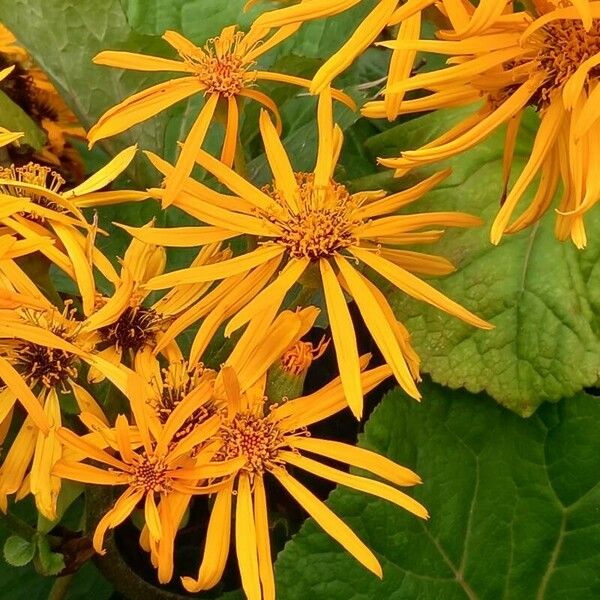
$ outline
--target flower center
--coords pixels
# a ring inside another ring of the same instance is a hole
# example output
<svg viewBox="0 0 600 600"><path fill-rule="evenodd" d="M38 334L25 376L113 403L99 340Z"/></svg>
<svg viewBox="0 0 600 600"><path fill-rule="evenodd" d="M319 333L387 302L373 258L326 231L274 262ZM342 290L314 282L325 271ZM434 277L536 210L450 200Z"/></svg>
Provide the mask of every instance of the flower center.
<svg viewBox="0 0 600 600"><path fill-rule="evenodd" d="M153 406L160 421L164 425L173 411L187 395L199 386L206 379L214 379L214 372L205 368L202 364L190 368L186 360L176 363L172 363L166 368L162 370L162 393L160 398ZM176 442L185 437L195 428L220 411L214 402L209 400L193 411L173 437L173 441Z"/></svg>
<svg viewBox="0 0 600 600"><path fill-rule="evenodd" d="M130 482L131 486L143 489L147 492L164 492L170 490L170 483L167 474L167 468L163 460L155 457L149 457L145 454L142 454L133 466Z"/></svg>
<svg viewBox="0 0 600 600"><path fill-rule="evenodd" d="M65 181L56 171L33 162L20 167L11 166L0 168L0 179L6 180L0 183L0 192L15 197L23 197L30 198L33 203L44 208L61 213L67 213L67 209L41 193L19 187L19 183L33 184L57 194ZM22 215L34 222L44 223L45 217L33 213L26 213Z"/></svg>
<svg viewBox="0 0 600 600"><path fill-rule="evenodd" d="M596 19L589 31L586 31L582 23L577 20L557 20L546 25L543 29L544 39L543 44L538 51L537 60L542 68L547 74L547 78L539 92L536 98L536 103L541 109L550 102L550 94L557 89L562 89L569 79L581 65L585 61L591 57L600 53L600 20ZM588 73L585 86L589 85L590 80L597 79L600 75L600 66L592 68Z"/></svg>
<svg viewBox="0 0 600 600"><path fill-rule="evenodd" d="M223 444L218 457L223 460L236 458L242 456L246 458L246 464L244 469L253 474L261 474L278 464L284 464L278 457L280 449L285 446L285 438L276 424L263 417L250 414L237 414L233 419L221 427L220 434Z"/></svg>
<svg viewBox="0 0 600 600"><path fill-rule="evenodd" d="M209 40L204 47L202 56L190 56L184 57L193 67L197 77L206 88L207 93L216 93L225 98L239 94L245 86L246 72L250 65L244 62L244 54L242 50L243 32L237 32L230 36L220 36Z"/></svg>
<svg viewBox="0 0 600 600"><path fill-rule="evenodd" d="M135 307L129 307L124 311L116 322L100 329L99 332L104 341L108 342L117 348L125 352L129 350L136 352L145 346L156 342L156 334L163 323L162 318L155 310L137 306Z"/></svg>
<svg viewBox="0 0 600 600"><path fill-rule="evenodd" d="M32 386L39 382L46 388L52 388L65 382L70 378L76 379L78 373L76 364L77 360L74 355L66 351L47 347L29 342L25 342L16 349L16 367L23 375L27 383Z"/></svg>
<svg viewBox="0 0 600 600"><path fill-rule="evenodd" d="M65 383L69 378L76 379L78 375L78 368L79 360L77 356L67 351L49 347L25 341L18 344L11 353L16 368L22 375L31 388L37 383L49 389ZM66 341L73 342L76 338L80 323L75 320L76 311L72 306L72 301L67 301L59 319L56 314L49 314L44 312L30 314L29 317L34 323Z"/></svg>
<svg viewBox="0 0 600 600"><path fill-rule="evenodd" d="M291 255L296 258L306 257L313 261L331 256L336 252L357 242L353 231L363 222L352 217L352 214L356 208L346 187L333 181L325 188L315 187L313 174L303 173L296 173L298 188L297 204L301 207L297 214L290 213L286 220L280 220L270 215L265 217L272 222L276 222L283 231L282 235L277 241L288 248ZM262 189L282 206L286 206L282 193L273 186L266 186Z"/></svg>

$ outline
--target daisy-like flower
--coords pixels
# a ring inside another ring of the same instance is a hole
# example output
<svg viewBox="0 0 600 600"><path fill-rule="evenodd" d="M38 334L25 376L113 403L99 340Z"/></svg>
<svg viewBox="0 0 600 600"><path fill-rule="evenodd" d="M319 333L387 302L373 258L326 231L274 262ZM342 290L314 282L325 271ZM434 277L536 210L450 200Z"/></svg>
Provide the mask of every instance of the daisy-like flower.
<svg viewBox="0 0 600 600"><path fill-rule="evenodd" d="M93 545L97 552L103 553L104 540L107 530L115 528L129 516L139 503L143 501L145 522L148 532L150 544L158 549L161 581L164 572L173 573L172 550L177 527L172 515L182 496L188 499L193 495L210 493L227 484L228 477L237 471L244 459L209 462L215 450L204 451L205 442L218 431L221 418L217 415L213 415L183 436L176 437L182 426L211 394L211 387L202 388L194 387L177 405L162 425L147 417L144 399L144 381L133 373L129 376L128 393L135 424L133 429L123 414L117 417L114 429L110 429L103 420L94 415L84 414L80 415L92 433L80 437L68 429L62 427L57 434L65 448L64 456L54 465L53 476L95 485L125 486L125 491L118 497L113 506L98 522L93 537ZM196 481L218 478L219 483L199 486Z"/></svg>
<svg viewBox="0 0 600 600"><path fill-rule="evenodd" d="M4 280L2 285L10 291L31 298L16 309L0 311L0 377L7 386L3 392L6 402L14 404L13 396L26 407L28 415L10 448L0 469L0 508L6 509L7 496L16 493L19 499L31 491L39 511L51 520L55 517L57 499L60 489L60 480L51 474L51 467L61 456L61 446L56 437L56 431L61 425L60 393L71 392L80 410L97 414L102 413L93 397L78 383L81 368L84 363L106 375L124 394L127 390L120 368L93 353L96 342L94 335L84 331L74 309L68 302L61 313L39 294L29 295L33 282L17 267L8 270L8 266L3 263L1 270L6 278L10 280L11 288ZM27 305L46 304L44 308L28 308ZM10 408L6 403L1 411L7 415ZM44 421L34 403L38 405L45 417Z"/></svg>
<svg viewBox="0 0 600 600"><path fill-rule="evenodd" d="M398 490L395 486L412 486L421 482L416 474L373 452L346 444L308 436L307 427L344 409L347 404L339 378L313 394L277 404L282 399L265 397L265 379L255 353L269 353L268 340L277 341L272 335L257 346L256 341L236 350L226 363L217 379L216 390L221 386L227 405L227 412L217 434L221 446L216 456L224 461L243 460L235 475L216 493L208 526L202 561L196 578L184 577L181 582L188 591L197 592L213 587L221 578L228 558L232 525L234 529L236 553L244 592L250 600L275 599L275 588L270 549L266 480L271 479L283 487L320 526L367 568L381 578L382 570L376 557L341 519L288 471L288 467L294 467L345 486L383 498L423 518L428 516L425 508L411 497ZM390 375L390 368L384 366L362 373L358 378L365 393ZM358 476L311 458L303 453L367 470L389 483Z"/></svg>
<svg viewBox="0 0 600 600"><path fill-rule="evenodd" d="M226 416L228 409L227 395L223 385L223 378L219 379L215 393L215 372L205 367L201 361L194 362L180 358L172 358L164 369L149 348L139 353L135 368L147 388L139 387L137 403L146 407L146 418L151 428L157 429L166 424L174 413L182 410L181 405L193 401L193 408L184 420L179 420L178 430L173 434L173 443L177 443L209 421ZM309 307L296 313L285 311L273 319L273 312L266 312L245 331L225 363L227 369L233 360L238 364L241 379L245 385L252 386L265 379L268 368L280 358L285 351L303 337L311 327L319 311ZM151 553L152 562L157 568L160 582L168 582L172 576L172 562L173 540L168 537L155 542L147 526L139 537L142 547ZM191 494L179 494L171 499L169 510L171 527L176 531L191 498ZM203 451L207 457L216 456L220 447L218 436L213 436Z"/></svg>
<svg viewBox="0 0 600 600"><path fill-rule="evenodd" d="M418 39L421 27L421 11L438 4L460 30L476 31L488 24L505 9L508 0L480 0L478 8L471 10L467 3L455 0L408 0L404 3L397 0L379 0L371 12L364 18L350 37L335 54L324 63L314 76L310 89L311 93L319 93L347 68L375 41L386 27L398 25L397 41L408 41ZM360 4L361 0L299 0L290 5L264 13L255 20L256 28L284 27L339 14ZM408 76L412 69L416 51L399 49L394 51L390 64L389 76L390 80L402 79ZM403 94L400 92L386 95L385 104L386 116L391 120L397 116ZM247 6L255 4L255 0L250 2Z"/></svg>
<svg viewBox="0 0 600 600"><path fill-rule="evenodd" d="M600 199L600 185L592 173L600 131L599 111L600 87L600 4L593 2L562 2L551 0L534 0L535 14L526 11L501 15L486 29L473 36L459 38L450 32L437 32L441 40L395 43L390 46L448 54L452 65L442 70L415 75L404 81L389 83L390 92L427 89L431 95L402 103L401 113L472 104L483 97L484 104L472 115L447 132L418 150L404 152L401 158L380 160L382 164L396 169L399 175L412 168L442 160L476 145L502 125L507 124L503 174L505 187L501 208L491 228L491 241L497 245L504 233L520 231L539 219L549 208L562 180L563 192L558 205L556 236L562 240L569 238L580 248L586 245L583 215ZM507 189L512 159L523 111L532 106L539 114L540 124L528 162L512 187ZM511 223L512 216L524 194L539 174L540 178L536 192L529 206Z"/></svg>
<svg viewBox="0 0 600 600"><path fill-rule="evenodd" d="M197 93L204 94L205 102L183 145L173 174L167 178L163 205L168 206L173 203L193 168L197 150L201 147L209 127L215 116L219 103L226 108L227 117L221 159L227 165L233 165L238 137L240 102L245 98L257 101L274 113L280 127L280 121L277 107L271 99L256 87L258 82L273 81L308 87L311 81L290 75L256 69L256 60L297 28L293 25L278 30L274 35L265 39L268 30L253 28L248 34L237 30L236 26L225 27L219 36L208 41L204 48L198 47L175 31L167 31L162 37L179 53L180 61L125 52L105 51L95 57L94 63L114 67L146 71L175 71L186 75L151 87L128 98L105 113L87 134L90 144L123 131L155 115L172 105ZM336 93L337 97L354 107L352 100L344 94Z"/></svg>
<svg viewBox="0 0 600 600"><path fill-rule="evenodd" d="M163 273L166 265L166 254L164 248L135 239L130 244L121 263L121 271L113 295L107 298L96 296L96 310L82 325L83 331L94 334L99 355L117 365L123 360L132 365L137 353L147 347L155 348L173 321L190 307L195 309L200 319L212 306L209 300L205 311L198 310L198 305L210 287L210 283L176 285L160 299L149 305L145 302L149 293L144 287L148 280ZM197 267L229 258L230 251L220 251L220 243L206 245L191 264ZM89 382L99 382L103 377L102 373L92 368L88 377ZM167 347L171 338L160 345L160 349ZM147 224L141 231L152 230L151 226Z"/></svg>
<svg viewBox="0 0 600 600"><path fill-rule="evenodd" d="M333 172L342 144L343 135L339 127L333 125L331 96L328 89L320 96L318 112L319 144L316 166L313 173L294 173L275 128L266 112L261 114L260 125L268 159L274 178L273 184L260 190L202 150L198 155L198 162L234 192L240 199L228 209L219 209L218 217L206 215L206 222L248 234L259 232L259 248L221 263L172 272L152 279L146 286L150 289L162 289L176 284L209 281L248 272L267 263L285 266L275 279L229 321L225 334L232 332L269 307L279 306L292 286L313 271L312 285L323 288L341 378L350 407L358 418L362 411L359 359L354 331L343 289L353 297L366 324L399 382L411 396L420 397L406 358L406 332L397 322L385 297L356 266L361 263L378 273L405 293L438 307L478 327L487 328L491 326L416 277L413 273L444 274L453 271L453 267L445 258L399 249L402 244L426 243L439 238L441 231L426 229L433 226L475 226L481 224L480 219L463 213L433 213L396 216L395 211L419 198L448 173L439 173L410 189L388 196L380 191L351 194L346 187L333 179ZM201 239L202 229L198 228L197 241ZM157 231L156 242L160 244L160 235Z"/></svg>
<svg viewBox="0 0 600 600"><path fill-rule="evenodd" d="M20 167L15 166L0 168L0 191L3 201L0 205L0 224L24 238L44 236L55 240L56 244L41 248L40 252L77 282L82 298L84 314L89 315L94 311L95 289L93 273L94 265L111 282L118 281L118 277L110 262L94 245L93 235L85 235L80 229L91 234L97 228L87 223L81 209L131 201L147 199L148 193L128 190L100 191L114 180L128 167L136 152L136 147L132 146L116 156L106 165L81 184L70 190L62 190L64 179L50 168L32 162Z"/></svg>
<svg viewBox="0 0 600 600"><path fill-rule="evenodd" d="M19 46L14 35L0 22L0 54L7 55L12 60L21 60L26 59L28 55L25 49Z"/></svg>

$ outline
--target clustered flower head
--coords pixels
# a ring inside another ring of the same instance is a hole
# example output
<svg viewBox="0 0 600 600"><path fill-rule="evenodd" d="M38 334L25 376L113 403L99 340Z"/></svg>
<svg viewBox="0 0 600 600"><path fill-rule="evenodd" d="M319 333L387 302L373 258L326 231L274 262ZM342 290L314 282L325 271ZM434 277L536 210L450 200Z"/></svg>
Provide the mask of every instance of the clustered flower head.
<svg viewBox="0 0 600 600"><path fill-rule="evenodd" d="M388 77L380 96L361 107L363 116L393 120L401 115L472 105L472 114L427 145L380 161L398 177L473 147L505 125L504 195L491 230L491 242L531 225L549 210L562 181L556 219L556 237L585 246L584 216L600 198L600 181L594 173L600 134L600 2L535 0L518 9L511 1L380 0L334 56L310 80L262 67L261 59L311 20L331 17L359 5L360 0L300 0L263 12L246 32L233 23L200 47L173 30L162 36L178 58L150 56L109 49L95 56L94 64L121 69L175 73L179 76L138 92L108 110L87 133L90 145L118 134L199 93L204 101L174 164L149 151L145 155L164 178L162 186L146 190L111 188L136 157L137 147L126 148L85 180L67 181L63 165L76 163L69 140L86 134L43 75L7 30L0 30L0 53L7 65L0 70L0 83L29 72L31 106L55 106L53 115L37 115L49 144L29 162L0 167L0 436L0 510L31 493L40 513L50 520L60 518L58 501L65 480L115 489L114 498L90 533L95 552L104 553L108 534L139 510L144 517L139 539L163 584L172 580L178 532L192 503L206 501L211 517L197 542L199 571L185 574L180 581L189 593L210 589L222 579L230 553L235 552L244 591L250 599L276 598L270 546L270 489L277 484L367 569L382 577L380 562L350 528L300 480L301 471L385 499L425 520L428 510L399 488L421 483L416 473L368 450L311 435L311 427L348 409L360 420L364 395L392 375L409 396L419 400L420 360L386 296L386 284L483 330L493 326L419 277L452 273L456 267L445 258L414 249L438 241L448 227L470 228L484 224L466 203L462 212L416 212L411 207L451 173L443 167L396 192L351 189L336 169L345 138L334 109L357 110L355 100L332 84L373 42L392 50ZM297 170L281 139L283 120L265 82L296 86L317 97L314 119L319 139L313 170ZM132 238L118 264L99 249L98 238L106 235L89 209L148 199L160 200L160 211L174 207L188 216L188 226L117 225ZM240 126L249 99L261 105L257 123L270 174L269 181L255 181L245 172ZM529 161L512 182L511 163L522 115L529 108L538 113L539 127ZM301 391L306 372L328 349L334 353L339 375L311 394ZM348 300L352 301L382 357L382 365L370 367L371 356L360 354ZM420 73L414 63L419 50L450 56L446 68ZM195 255L188 268L169 269L167 248L192 248ZM60 269L77 292L69 295L47 288L49 269ZM435 40L421 38L422 12L437 11ZM320 313L332 335L313 343L307 337ZM219 123L224 131L218 157L208 152L205 141ZM0 147L8 149L21 142L23 133L0 129ZM528 206L513 216L527 189L536 185ZM191 175L199 166L211 177L198 181ZM370 472L376 479L348 472L348 466ZM46 277L36 279L32 264L40 265ZM383 42L382 33L393 31L395 39ZM42 90L54 101L40 102Z"/></svg>

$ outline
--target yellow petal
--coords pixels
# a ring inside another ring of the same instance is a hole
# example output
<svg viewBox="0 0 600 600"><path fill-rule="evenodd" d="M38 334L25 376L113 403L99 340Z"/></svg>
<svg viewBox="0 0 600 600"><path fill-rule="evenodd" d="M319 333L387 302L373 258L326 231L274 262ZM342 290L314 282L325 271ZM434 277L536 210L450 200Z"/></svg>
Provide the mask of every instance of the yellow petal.
<svg viewBox="0 0 600 600"><path fill-rule="evenodd" d="M177 61L154 56L128 52L112 51L103 51L96 55L92 60L93 63L99 65L141 71L164 71L187 72L193 72L191 66L181 61Z"/></svg>
<svg viewBox="0 0 600 600"><path fill-rule="evenodd" d="M291 288L299 279L307 267L310 261L307 257L300 259L291 259L282 271L281 271L273 282L267 286L240 310L237 312L229 322L225 330L225 335L228 337L260 312L265 310L267 306L274 305L279 306L287 293Z"/></svg>
<svg viewBox="0 0 600 600"><path fill-rule="evenodd" d="M343 293L332 268L326 260L321 260L319 263L325 298L336 354L337 362L344 391L348 404L357 419L361 418L363 406L363 399L360 378L360 368L356 338L352 321Z"/></svg>
<svg viewBox="0 0 600 600"><path fill-rule="evenodd" d="M238 479L236 502L235 537L236 543L236 552L243 590L249 600L262 600L257 550L256 530L254 520L253 504L248 473L242 472Z"/></svg>
<svg viewBox="0 0 600 600"><path fill-rule="evenodd" d="M119 104L108 110L88 132L88 139L91 145L104 138L112 136L122 132L137 124L150 118L172 105L202 90L198 80L194 77L185 77L158 84L131 96Z"/></svg>
<svg viewBox="0 0 600 600"><path fill-rule="evenodd" d="M159 512L154 499L154 494L151 492L146 494L144 509L145 522L152 536L156 540L160 540L162 536L162 529Z"/></svg>
<svg viewBox="0 0 600 600"><path fill-rule="evenodd" d="M363 565L381 579L383 575L381 567L375 556L346 524L338 517L322 502L306 488L284 470L280 468L275 468L272 473L280 483L323 529L328 534L333 538Z"/></svg>
<svg viewBox="0 0 600 600"><path fill-rule="evenodd" d="M396 320L389 321L390 315L386 315L382 310L375 296L360 274L351 267L347 261L340 256L336 256L336 262L358 307L368 329L387 363L392 369L394 375L405 391L412 397L419 400L421 395L416 386L403 354L402 349L394 333Z"/></svg>
<svg viewBox="0 0 600 600"><path fill-rule="evenodd" d="M338 75L353 63L358 56L378 37L389 21L398 3L397 0L380 0L375 7L360 24L348 40L315 74L310 90L314 94L319 93Z"/></svg>
<svg viewBox="0 0 600 600"><path fill-rule="evenodd" d="M253 491L254 495L254 516L256 531L256 537L260 579L262 587L262 596L264 600L275 600L275 584L272 564L269 534L269 526L266 495L262 476L256 476L253 483L254 487Z"/></svg>
<svg viewBox="0 0 600 600"><path fill-rule="evenodd" d="M331 88L328 84L319 95L317 115L317 122L319 139L317 159L314 172L315 184L316 187L325 187L329 185L331 174L333 170L332 160L334 155L333 148L333 112L331 92Z"/></svg>
<svg viewBox="0 0 600 600"><path fill-rule="evenodd" d="M186 180L192 171L198 149L202 146L209 127L212 121L219 97L219 94L210 94L194 123L182 147L173 173L165 179L165 191L162 200L162 204L163 208L170 206L180 192Z"/></svg>
<svg viewBox="0 0 600 600"><path fill-rule="evenodd" d="M220 159L226 166L231 167L233 164L238 140L239 118L239 110L236 97L230 95L227 99L227 119L225 129L225 135Z"/></svg>
<svg viewBox="0 0 600 600"><path fill-rule="evenodd" d="M415 473L409 469L399 465L384 456L363 448L331 440L324 440L313 437L297 436L289 436L290 444L295 448L313 453L366 470L399 486L411 486L421 483L421 478Z"/></svg>
<svg viewBox="0 0 600 600"><path fill-rule="evenodd" d="M49 424L44 411L40 402L18 372L4 358L0 357L0 377L4 385L11 390L15 398L19 400L27 412L31 420L42 432L47 433L49 430Z"/></svg>
<svg viewBox="0 0 600 600"><path fill-rule="evenodd" d="M91 484L100 485L119 485L126 484L129 478L129 474L104 470L94 466L78 462L68 461L62 458L53 466L53 474L59 478Z"/></svg>
<svg viewBox="0 0 600 600"><path fill-rule="evenodd" d="M459 318L472 325L487 330L492 329L494 326L475 315L455 302L451 300L412 274L371 252L352 246L351 253L391 282L404 292L417 299L428 303Z"/></svg>
<svg viewBox="0 0 600 600"><path fill-rule="evenodd" d="M388 485L378 481L343 472L314 460L289 451L281 451L281 458L288 463L321 477L328 479L336 483L389 501L426 520L429 516L426 509L418 502L406 494Z"/></svg>
<svg viewBox="0 0 600 600"><path fill-rule="evenodd" d="M281 255L285 252L285 248L275 244L266 244L246 254L217 263L176 271L153 278L144 287L151 290L168 288L178 284L184 284L218 280L246 272L272 259Z"/></svg>
<svg viewBox="0 0 600 600"><path fill-rule="evenodd" d="M292 212L297 213L299 209L297 199L298 191L298 187L293 170L286 152L274 126L268 114L265 110L261 110L260 119L260 129L268 162L271 169L276 186L281 193L284 200Z"/></svg>
<svg viewBox="0 0 600 600"><path fill-rule="evenodd" d="M212 509L206 534L204 551L198 574L197 581L190 577L182 577L182 583L186 590L193 593L214 587L221 579L228 558L230 542L233 483L228 483L222 490L218 492Z"/></svg>

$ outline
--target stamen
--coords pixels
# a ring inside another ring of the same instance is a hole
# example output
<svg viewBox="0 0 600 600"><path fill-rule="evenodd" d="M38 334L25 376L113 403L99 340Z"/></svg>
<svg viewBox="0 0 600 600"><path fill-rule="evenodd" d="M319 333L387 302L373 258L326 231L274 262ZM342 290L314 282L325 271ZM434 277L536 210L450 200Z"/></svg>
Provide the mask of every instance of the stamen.
<svg viewBox="0 0 600 600"><path fill-rule="evenodd" d="M244 33L239 31L230 36L219 36L208 40L201 53L193 54L181 54L182 58L192 66L197 77L206 88L207 93L215 93L225 98L239 94L248 83L249 74L247 72L251 64L244 60L245 49L243 45Z"/></svg>
<svg viewBox="0 0 600 600"><path fill-rule="evenodd" d="M362 222L352 217L356 207L346 187L333 181L326 188L319 188L314 185L314 175L309 173L295 173L298 186L298 196L296 200L301 209L297 214L291 213L284 219L271 215L264 215L265 219L278 224L284 233L277 241L288 248L291 255L296 258L307 257L313 261L330 256L342 249L356 243L354 231ZM272 185L262 189L283 207L287 204L280 191Z"/></svg>
<svg viewBox="0 0 600 600"><path fill-rule="evenodd" d="M546 25L540 32L541 36L536 36L534 43L539 46L537 57L540 68L547 73L547 78L543 85L534 99L534 103L541 109L548 105L555 90L561 90L569 79L584 61L600 52L600 20L595 19L590 30L586 31L581 21L577 20L556 20ZM600 75L600 66L596 66L589 71L586 80L586 87L589 91L590 80L597 80Z"/></svg>
<svg viewBox="0 0 600 600"><path fill-rule="evenodd" d="M152 344L156 341L156 335L164 323L164 319L154 310L138 306L134 307L129 307L124 311L116 322L100 329L99 332L104 341L108 342L117 348L125 352L129 350L136 352L147 345Z"/></svg>
<svg viewBox="0 0 600 600"><path fill-rule="evenodd" d="M38 193L29 189L24 189L16 185L11 185L10 181L36 185L57 194L66 181L59 173L49 168L30 161L27 165L19 167L12 166L0 168L0 179L9 180L0 182L0 192L15 197L30 198L33 203L44 208L60 213L65 213L69 211L53 200L45 196L42 192ZM24 213L23 216L34 222L45 223L45 218L34 213Z"/></svg>
<svg viewBox="0 0 600 600"><path fill-rule="evenodd" d="M223 444L217 459L224 460L244 456L247 462L243 468L251 474L261 474L275 466L283 464L282 460L278 458L279 451L286 446L285 438L277 425L266 418L247 413L237 415L230 421L222 426L220 433Z"/></svg>
<svg viewBox="0 0 600 600"><path fill-rule="evenodd" d="M130 482L131 486L143 489L147 492L155 492L157 493L169 491L170 487L170 482L167 473L167 468L163 460L155 457L148 457L145 453L140 456L136 455L136 461L133 467Z"/></svg>

